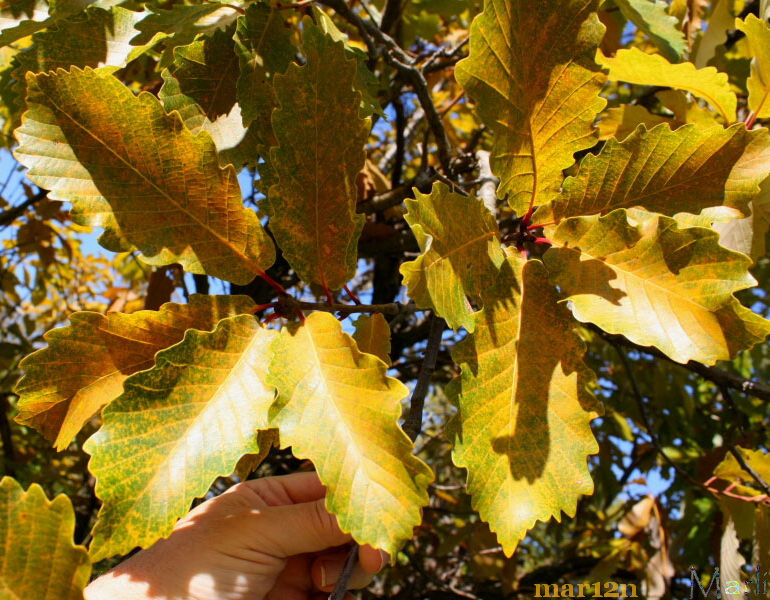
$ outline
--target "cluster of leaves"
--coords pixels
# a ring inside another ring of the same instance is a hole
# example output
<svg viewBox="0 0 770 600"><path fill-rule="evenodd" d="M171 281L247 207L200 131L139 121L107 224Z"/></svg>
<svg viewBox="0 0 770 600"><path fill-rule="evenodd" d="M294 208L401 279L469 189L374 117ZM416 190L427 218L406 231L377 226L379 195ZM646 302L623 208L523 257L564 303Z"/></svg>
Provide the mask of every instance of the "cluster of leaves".
<svg viewBox="0 0 770 600"><path fill-rule="evenodd" d="M712 532L703 525L688 531L687 523L711 524L718 498L726 515L720 532L723 578L740 580L739 537L767 564L769 548L767 418L761 401L770 399L770 389L751 381L767 365L768 303L756 280L767 281L766 232L770 221L770 135L757 124L770 117L770 29L763 4L618 0L381 3L378 8L333 0L287 6L269 2L12 2L0 12L3 140L41 191L28 193L29 205L8 208L7 223L18 223L16 259L3 258L3 301L12 311L27 306L17 292L25 277L41 281L32 287L29 303L58 306L46 324L70 322L45 334L42 345L17 366L24 373L15 390L16 423L38 430L60 450L71 448L84 429L99 427L84 445L100 504L87 555L71 542L74 521L65 497L49 504L36 486L25 492L11 479L2 480L5 548L36 543L56 567L46 594L18 575L41 556L3 561L0 582L32 598L78 598L92 563L147 546L168 533L213 481L237 471L245 477L277 446L313 463L328 491L327 507L358 542L388 550L403 565L415 554L450 555L477 578L497 580L497 590L525 592L540 577L644 577L647 597L658 597L675 576L673 545ZM160 306L166 292L147 292L144 311L58 300L74 277L48 274L60 262L78 277L83 260L67 236L93 226L102 230L99 243L145 269L156 268L155 288L180 269L193 275L201 293ZM673 503L622 498L632 474L653 470L661 459L677 472L669 501L686 502L679 533L666 526ZM416 577L395 570L387 594L410 593L421 579L439 589L448 579L426 568ZM15 380L17 358L42 344L23 334L1 367ZM536 568L559 552L584 560L550 574ZM245 204L238 173L251 173L260 201ZM230 295L207 295L209 277L230 283ZM23 524L30 514L51 525L30 532ZM410 391L405 382L416 380L403 426L398 424ZM362 312L351 328L337 317ZM420 525L439 541L414 538ZM412 441L421 433L428 441L416 453ZM362 306L352 289L372 296Z"/></svg>

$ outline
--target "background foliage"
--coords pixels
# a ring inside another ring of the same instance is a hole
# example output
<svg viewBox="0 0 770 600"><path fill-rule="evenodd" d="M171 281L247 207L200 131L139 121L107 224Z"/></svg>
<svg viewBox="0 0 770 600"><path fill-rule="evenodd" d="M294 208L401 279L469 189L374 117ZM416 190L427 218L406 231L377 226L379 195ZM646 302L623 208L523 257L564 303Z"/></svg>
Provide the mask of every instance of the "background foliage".
<svg viewBox="0 0 770 600"><path fill-rule="evenodd" d="M27 598L77 598L90 572L100 574L136 546L152 544L200 497L218 494L238 480L317 466L343 529L394 553L394 563L363 596L399 598L530 598L536 583L630 582L649 598L689 595L690 565L707 575L721 565L723 580L757 579L752 565L770 565L769 349L768 328L770 173L770 33L768 3L752 0L464 0L269 2L3 0L0 4L0 134L4 178L0 200L0 438L5 478L0 486L5 548L38 548L37 553L2 554L0 583ZM17 574L28 562L43 570L55 558L70 586L40 591ZM29 533L22 525L31 513L46 529ZM170 507L161 515L148 508L160 500ZM128 477L124 460L138 455Z"/></svg>

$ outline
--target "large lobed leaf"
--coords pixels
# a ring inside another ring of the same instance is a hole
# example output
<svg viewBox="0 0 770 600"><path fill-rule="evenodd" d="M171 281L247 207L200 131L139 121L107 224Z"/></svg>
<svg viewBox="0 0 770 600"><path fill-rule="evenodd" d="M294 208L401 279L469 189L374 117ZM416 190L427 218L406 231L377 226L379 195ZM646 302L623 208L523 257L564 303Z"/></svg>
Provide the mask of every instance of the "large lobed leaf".
<svg viewBox="0 0 770 600"><path fill-rule="evenodd" d="M594 60L594 54L602 39L604 29L596 15L597 0L523 0L516 2L505 0L485 0L483 13L474 20L471 29L469 57L457 64L456 79L476 103L482 119L495 135L491 158L492 170L500 179L497 196L507 197L511 207L522 215L532 203L545 204L558 192L563 178L562 171L574 163L573 154L596 144L594 120L606 103L599 95L605 78Z"/></svg>
<svg viewBox="0 0 770 600"><path fill-rule="evenodd" d="M62 70L49 74L27 75L29 108L15 133L19 144L14 156L29 169L28 178L49 192L49 198L73 202L73 218L79 223L105 227L107 235L140 250L148 263L161 265L179 262L189 272L207 274L244 285L274 262L274 247L255 214L244 207L234 167L220 169L213 141L207 133L194 135L183 127L177 115L167 115L156 98L147 92L136 96L106 69L73 69L69 72Z"/></svg>
<svg viewBox="0 0 770 600"><path fill-rule="evenodd" d="M18 482L9 477L3 477L0 481L0 583L0 598L7 600L83 600L83 591L89 580L91 565L85 548L73 544L75 516L70 500L64 495L60 495L49 502L41 487L34 483L25 493Z"/></svg>
<svg viewBox="0 0 770 600"><path fill-rule="evenodd" d="M637 344L657 347L674 360L683 363L693 360L709 365L735 357L737 351L748 348L761 341L770 333L770 322L741 305L732 293L757 284L747 270L751 261L745 256L718 245L718 234L712 230L696 227L680 229L673 218L648 213L647 219L637 225L629 224L625 210L621 209L604 216L576 217L563 221L551 236L554 246L546 252L544 259L552 279L570 302L573 314L582 322L592 322L606 331L623 335Z"/></svg>
<svg viewBox="0 0 770 600"><path fill-rule="evenodd" d="M504 257L495 218L480 200L453 192L444 184L436 183L430 195L416 192L416 199L406 201L408 211L405 216L422 251L416 260L404 263L401 267L409 297L414 300L418 307L434 309L454 330L464 326L471 333L475 326L474 312L467 298L480 304L485 290L494 284Z"/></svg>
<svg viewBox="0 0 770 600"><path fill-rule="evenodd" d="M308 21L303 31L303 48L308 60L304 66L291 65L285 75L274 76L275 89L280 107L272 113L273 129L279 145L270 149L271 176L276 183L270 187L266 208L271 217L270 226L285 257L303 280L333 289L340 289L356 273L357 243L364 221L363 215L356 214L357 187L355 179L365 162L364 145L368 136L369 121L359 117L360 94L352 89L356 73L355 62L347 59L343 43L334 41Z"/></svg>
<svg viewBox="0 0 770 600"><path fill-rule="evenodd" d="M270 412L270 425L279 428L282 446L291 446L295 455L312 460L322 481L327 487L326 506L337 518L341 529L352 534L356 540L387 551L393 556L403 542L412 537L414 527L420 523L420 508L428 503L427 486L433 477L430 468L412 454L412 444L398 424L402 400L409 392L398 380L386 376L387 366L377 357L359 352L354 340L342 330L340 322L329 313L313 313L294 331L283 330L272 348L274 354L268 381L278 389L278 397Z"/></svg>
<svg viewBox="0 0 770 600"><path fill-rule="evenodd" d="M573 330L576 324L548 281L542 262L508 258L494 290L488 290L485 308L476 315L476 330L454 348L452 356L461 367L461 374L451 385L450 394L456 396L459 404L458 423L453 457L456 464L468 470L468 487L474 507L497 535L505 553L510 556L518 543L537 520L560 519L561 511L574 516L579 495L592 493L593 485L587 466L587 457L599 450L588 423L600 413L600 407L588 390L594 374L582 363L583 345Z"/></svg>
<svg viewBox="0 0 770 600"><path fill-rule="evenodd" d="M660 55L646 53L637 48L620 49L613 58L606 58L600 52L596 60L604 67L609 69L608 79L615 81L621 81L641 85L669 87L686 91L705 100L721 113L727 123L733 123L736 118L737 97L730 87L727 74L718 72L714 67L697 68L691 63L672 64Z"/></svg>
<svg viewBox="0 0 770 600"><path fill-rule="evenodd" d="M117 554L124 554L136 546L146 547L170 533L176 520L187 512L193 499L204 495L215 478L232 473L242 455L259 453L256 431L267 428L268 409L274 397L274 389L264 383L271 356L269 349L276 333L261 327L253 316L241 315L221 320L213 332L188 330L182 342L158 354L154 369L135 374L124 382L125 392L105 409L103 427L85 443L84 449L92 456L88 467L97 479L96 491L103 504L93 531L93 542L90 550L93 561Z"/></svg>
<svg viewBox="0 0 770 600"><path fill-rule="evenodd" d="M273 129L279 145L270 149L270 164L276 183L270 187L267 209L271 216L270 227L286 258L304 281L335 289L341 288L356 272L357 243L364 221L363 215L356 215L356 177L364 165L364 146L369 130L369 122L358 115L361 95L352 88L356 73L355 62L346 58L344 46L308 22L302 34L302 44L308 61L304 66L291 65L285 75L276 75L273 80L280 107L273 112Z"/></svg>
<svg viewBox="0 0 770 600"><path fill-rule="evenodd" d="M743 124L737 124L727 129L717 126L704 129L694 125L686 125L672 132L666 124L661 124L648 131L641 127L622 142L610 139L599 154L586 156L577 174L565 180L562 193L551 205L538 210L536 220L540 222L558 222L571 216L606 214L615 209L637 207L671 216L680 213L700 214L704 209L722 206L714 215L728 219L750 214L749 203L760 191L759 185L767 176L770 157L770 138L765 129L748 132Z"/></svg>
<svg viewBox="0 0 770 600"><path fill-rule="evenodd" d="M160 311L141 311L130 314L116 313L75 312L70 317L70 325L47 332L44 337L48 345L23 359L19 367L26 373L14 390L19 396L17 422L37 428L48 439L54 440L58 451L66 448L83 425L98 411L123 392L123 382L132 374L152 367L156 353L181 341L187 329L211 330L220 319L247 312L254 304L250 298L243 296L212 296L192 295L188 304L165 304Z"/></svg>

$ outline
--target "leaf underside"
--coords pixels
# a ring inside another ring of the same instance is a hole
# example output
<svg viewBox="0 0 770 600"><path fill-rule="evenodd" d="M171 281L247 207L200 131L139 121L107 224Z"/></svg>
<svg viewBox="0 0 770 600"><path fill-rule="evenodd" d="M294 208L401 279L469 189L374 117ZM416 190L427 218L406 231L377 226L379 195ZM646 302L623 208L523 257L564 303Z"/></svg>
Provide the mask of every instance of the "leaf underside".
<svg viewBox="0 0 770 600"><path fill-rule="evenodd" d="M177 115L166 115L157 99L147 92L136 96L106 69L73 69L69 72L62 70L50 74L28 75L28 108L16 133L19 145L15 152L16 159L28 168L28 179L49 191L49 198L73 202L73 217L78 223L103 227L108 235L140 250L146 262L156 265L179 263L190 272L213 276L244 285L273 263L275 256L273 244L262 228L256 214L244 207L234 167L219 168L215 146L207 133L193 134L183 127Z"/></svg>
<svg viewBox="0 0 770 600"><path fill-rule="evenodd" d="M433 477L431 470L412 453L412 443L398 425L402 400L409 392L398 380L386 376L387 365L375 356L361 353L352 338L342 331L340 322L330 314L317 312L308 316L304 323L291 333L285 328L273 346L274 357L268 381L278 389L278 397L271 411L270 425L279 428L282 446L291 446L295 455L312 460L322 481L327 488L326 507L336 516L342 530L351 533L359 543L366 543L394 554L405 540L411 539L414 527L421 522L420 508L428 503L427 486Z"/></svg>
<svg viewBox="0 0 770 600"><path fill-rule="evenodd" d="M167 303L158 311L139 311L131 314L115 313L75 312L70 317L70 325L50 331L43 336L48 346L24 358L20 365L25 374L14 391L19 395L17 422L34 427L49 439L54 440L58 450L65 449L85 423L104 406L123 392L123 382L132 374L152 367L156 353L181 341L187 329L211 330L219 319L247 312L254 304L250 298L243 296L214 296L192 295L187 305Z"/></svg>
<svg viewBox="0 0 770 600"><path fill-rule="evenodd" d="M593 59L604 32L596 14L597 0L524 0L517 2L506 0L485 0L483 13L474 19L471 29L469 57L456 65L456 79L476 103L479 115L495 135L491 158L492 171L499 177L498 197L507 197L511 207L521 216L532 203L544 205L558 192L563 178L562 171L574 163L574 153L592 146L597 142L593 122L606 103L599 96L605 77Z"/></svg>
<svg viewBox="0 0 770 600"><path fill-rule="evenodd" d="M582 362L583 344L572 330L576 324L558 298L555 288L548 282L542 262L509 258L504 265L496 288L497 300L493 302L491 290L484 309L477 314L475 331L455 347L451 355L461 367L461 375L451 383L450 395L457 397L459 407L458 426L453 454L454 462L468 471L468 488L474 507L497 535L505 553L511 555L517 544L537 520L560 519L561 511L574 516L579 495L592 493L593 485L587 466L587 457L599 450L588 423L599 414L600 408L587 388L594 375Z"/></svg>
<svg viewBox="0 0 770 600"><path fill-rule="evenodd" d="M269 349L276 333L261 327L252 315L241 315L221 320L213 332L188 330L182 342L157 354L155 368L135 374L124 382L125 392L103 411L103 427L85 443L84 449L91 455L89 469L97 479L96 494L103 501L94 530L90 552L93 561L117 554L124 554L134 547L147 547L160 538L169 535L176 520L187 512L193 499L204 495L216 477L231 474L242 455L259 453L256 430L267 428L268 409L274 397L274 389L264 383L271 355Z"/></svg>

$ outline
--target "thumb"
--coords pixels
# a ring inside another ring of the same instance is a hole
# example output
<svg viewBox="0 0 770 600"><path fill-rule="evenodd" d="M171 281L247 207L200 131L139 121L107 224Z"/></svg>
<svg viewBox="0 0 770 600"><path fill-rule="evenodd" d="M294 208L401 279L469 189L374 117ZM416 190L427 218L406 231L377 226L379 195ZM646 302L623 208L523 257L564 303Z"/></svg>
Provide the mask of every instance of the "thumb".
<svg viewBox="0 0 770 600"><path fill-rule="evenodd" d="M271 507L252 512L255 538L260 551L269 552L275 556L283 558L299 554L322 551L327 548L343 545L352 540L351 535L341 532L336 517L326 510L323 497L315 501Z"/></svg>

